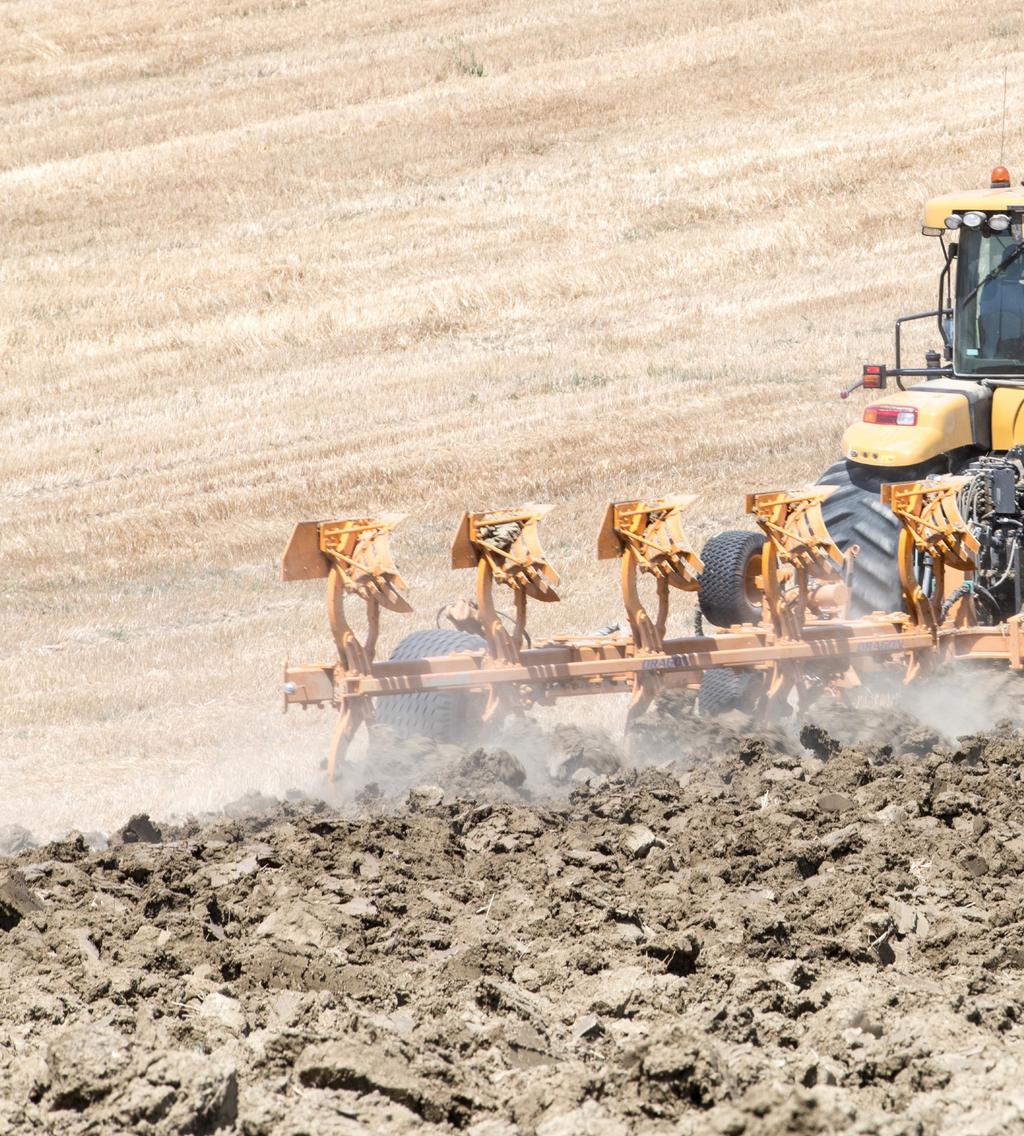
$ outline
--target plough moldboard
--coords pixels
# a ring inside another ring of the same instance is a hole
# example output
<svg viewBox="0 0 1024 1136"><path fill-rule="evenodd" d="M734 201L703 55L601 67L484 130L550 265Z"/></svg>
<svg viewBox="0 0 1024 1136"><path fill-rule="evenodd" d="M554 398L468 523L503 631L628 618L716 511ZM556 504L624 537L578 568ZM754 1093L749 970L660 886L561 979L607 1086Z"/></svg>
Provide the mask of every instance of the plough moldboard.
<svg viewBox="0 0 1024 1136"><path fill-rule="evenodd" d="M297 524L282 559L283 580L326 578L328 615L338 655L337 662L284 667L284 706L333 706L340 711L328 760L328 778L359 727L375 722L375 699L426 692L469 695L484 722L567 696L620 691L631 695L626 730L664 687L697 687L708 670L738 668L750 676L747 699L753 713L767 716L796 700L802 708L822 694L857 687L867 672L890 669L896 682L908 682L941 662L962 658L1000 660L1019 670L1022 666L1021 616L995 626L981 625L970 587L978 544L960 515L956 497L964 478L946 477L884 486L881 497L901 522L898 558L906 610L848 617L848 577L856 568L856 547L841 554L823 522L822 503L833 490L827 486L751 494L745 504L766 537L752 583L761 597L762 621L679 638L666 637L672 590L697 592L704 566L683 533L682 515L696 499L685 495L612 503L606 511L597 543L598 559L618 559L628 633L564 636L531 643L527 633L528 602L557 602L559 578L541 548L539 525L551 507L538 505L463 515L452 548L452 567L476 570L475 598L442 609L452 626L481 635L484 648L430 658L386 662L375 659L381 609L408 614L405 585L391 556L390 537L402 514ZM346 600L364 605L367 631L361 639L346 617ZM656 604L651 612L640 598L640 576L654 580ZM495 586L510 591L514 611L505 617L496 604Z"/></svg>

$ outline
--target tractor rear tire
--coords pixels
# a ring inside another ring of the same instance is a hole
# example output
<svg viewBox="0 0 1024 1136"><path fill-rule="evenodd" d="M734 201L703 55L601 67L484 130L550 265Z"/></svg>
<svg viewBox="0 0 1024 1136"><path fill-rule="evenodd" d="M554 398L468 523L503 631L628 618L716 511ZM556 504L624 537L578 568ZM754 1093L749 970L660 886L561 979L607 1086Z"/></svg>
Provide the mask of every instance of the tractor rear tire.
<svg viewBox="0 0 1024 1136"><path fill-rule="evenodd" d="M467 740L473 723L468 713L470 696L466 694L419 692L383 697L376 700L376 722L392 729L402 737L424 736L441 743L457 743ZM453 629L439 628L413 632L402 639L389 657L391 661L406 661L483 649L486 644L480 636Z"/></svg>
<svg viewBox="0 0 1024 1136"><path fill-rule="evenodd" d="M699 580L698 601L703 617L716 626L723 628L738 624L759 624L763 618L759 593L753 580L761 571L760 558L765 538L758 532L731 530L713 535L705 544L701 552L704 568Z"/></svg>
<svg viewBox="0 0 1024 1136"><path fill-rule="evenodd" d="M704 672L701 679L697 700L698 712L703 717L716 717L743 706L752 676L749 672L730 668L715 668Z"/></svg>
<svg viewBox="0 0 1024 1136"><path fill-rule="evenodd" d="M829 467L819 479L818 484L836 486L836 490L822 505L822 516L833 539L842 553L854 544L859 547L850 578L850 615L855 617L878 611L889 613L905 610L905 603L900 582L897 553L901 525L889 507L880 501L879 494L883 484L922 478L937 471L937 463L920 466L880 470L842 459Z"/></svg>

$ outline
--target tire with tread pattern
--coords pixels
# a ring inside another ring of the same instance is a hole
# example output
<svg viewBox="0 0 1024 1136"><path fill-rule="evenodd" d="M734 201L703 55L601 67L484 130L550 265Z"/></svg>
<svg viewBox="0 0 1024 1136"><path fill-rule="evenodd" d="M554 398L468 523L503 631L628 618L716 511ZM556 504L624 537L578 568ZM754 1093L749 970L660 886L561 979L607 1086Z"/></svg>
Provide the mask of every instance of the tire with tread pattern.
<svg viewBox="0 0 1024 1136"><path fill-rule="evenodd" d="M855 543L860 550L854 561L850 582L851 597L850 615L855 617L876 611L891 612L904 610L904 604L897 558L900 523L890 509L878 497L883 484L926 477L937 470L938 463L882 470L864 466L844 459L833 464L819 477L818 484L835 486L836 490L822 505L822 516L836 545L844 552Z"/></svg>
<svg viewBox="0 0 1024 1136"><path fill-rule="evenodd" d="M697 702L699 714L704 717L716 717L742 707L752 676L747 672L730 668L715 668L704 672L701 679Z"/></svg>
<svg viewBox="0 0 1024 1136"><path fill-rule="evenodd" d="M376 723L392 728L402 737L424 736L441 743L454 743L464 740L467 732L467 695L426 692L382 697L376 700ZM443 656L463 651L481 650L485 641L479 636L454 629L432 628L411 633L401 640L389 657L389 661L409 661L422 658Z"/></svg>
<svg viewBox="0 0 1024 1136"><path fill-rule="evenodd" d="M699 579L698 602L703 617L716 626L725 628L735 624L759 623L762 618L761 604L752 593L750 582L753 558L761 554L765 538L758 532L730 530L713 535L705 544L701 552L704 569Z"/></svg>

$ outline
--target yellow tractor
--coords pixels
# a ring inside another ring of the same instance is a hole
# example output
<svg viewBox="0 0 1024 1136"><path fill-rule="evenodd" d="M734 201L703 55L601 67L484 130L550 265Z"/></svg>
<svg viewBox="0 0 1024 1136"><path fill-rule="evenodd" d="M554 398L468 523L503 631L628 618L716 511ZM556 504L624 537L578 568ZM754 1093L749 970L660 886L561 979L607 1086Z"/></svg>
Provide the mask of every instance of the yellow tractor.
<svg viewBox="0 0 1024 1136"><path fill-rule="evenodd" d="M901 524L891 508L880 499L881 486L944 474L968 475L957 499L964 518L980 544L973 586L982 620L994 624L1020 611L1024 554L1021 541L1024 469L1024 188L1013 187L1006 167L992 170L990 189L936 196L925 203L922 233L938 239L943 256L936 309L900 317L895 324L895 365L865 364L861 379L840 396L846 398L854 389L897 390L866 406L861 420L848 428L843 439L844 458L825 471L818 484L836 487L821 509L828 531L842 552L850 551L850 615L903 608L897 553ZM763 541L762 534L732 531L713 536L700 553L705 565L699 596L703 617L720 628L757 620L761 607L756 565ZM941 349L927 352L924 367L904 366L901 350L902 325L919 320L934 320ZM926 593L932 586L922 561L919 580Z"/></svg>

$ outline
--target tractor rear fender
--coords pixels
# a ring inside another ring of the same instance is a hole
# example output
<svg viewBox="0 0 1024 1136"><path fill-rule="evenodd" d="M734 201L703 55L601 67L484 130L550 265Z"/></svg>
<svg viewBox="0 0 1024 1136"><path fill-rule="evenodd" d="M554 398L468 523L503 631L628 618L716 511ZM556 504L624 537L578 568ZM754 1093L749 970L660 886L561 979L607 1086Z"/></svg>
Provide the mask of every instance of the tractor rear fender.
<svg viewBox="0 0 1024 1136"><path fill-rule="evenodd" d="M962 447L975 447L989 451L992 444L992 392L975 381L940 380L920 384L909 391L892 393L865 408L865 419L849 427L843 436L843 451L846 457L861 464L879 467L900 467L917 465ZM897 424L892 417L899 408L911 412L901 416L905 423ZM873 415L879 421L869 421Z"/></svg>
<svg viewBox="0 0 1024 1136"><path fill-rule="evenodd" d="M1024 442L1024 391L1018 387L995 388L993 393L992 420L993 448L1002 451L1007 450Z"/></svg>

